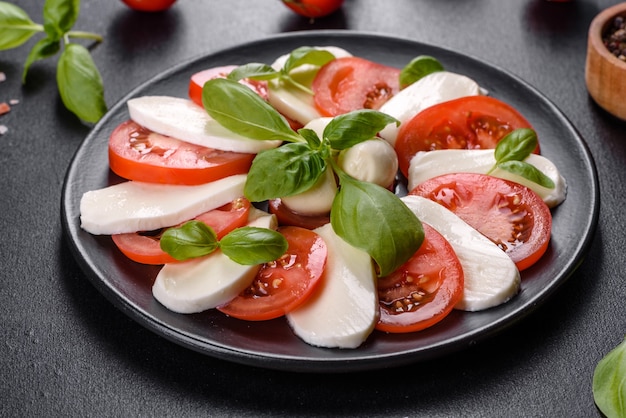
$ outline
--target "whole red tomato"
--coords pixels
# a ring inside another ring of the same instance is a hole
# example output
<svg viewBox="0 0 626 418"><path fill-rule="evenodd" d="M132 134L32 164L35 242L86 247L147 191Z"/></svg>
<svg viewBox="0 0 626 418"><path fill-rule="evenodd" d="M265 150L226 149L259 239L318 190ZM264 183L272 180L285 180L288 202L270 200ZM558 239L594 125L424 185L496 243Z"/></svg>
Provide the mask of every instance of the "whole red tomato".
<svg viewBox="0 0 626 418"><path fill-rule="evenodd" d="M326 16L339 9L345 0L281 0L285 5L295 12L305 17L314 18Z"/></svg>
<svg viewBox="0 0 626 418"><path fill-rule="evenodd" d="M138 11L151 12L156 12L165 10L172 6L177 0L122 0L127 6L133 9Z"/></svg>

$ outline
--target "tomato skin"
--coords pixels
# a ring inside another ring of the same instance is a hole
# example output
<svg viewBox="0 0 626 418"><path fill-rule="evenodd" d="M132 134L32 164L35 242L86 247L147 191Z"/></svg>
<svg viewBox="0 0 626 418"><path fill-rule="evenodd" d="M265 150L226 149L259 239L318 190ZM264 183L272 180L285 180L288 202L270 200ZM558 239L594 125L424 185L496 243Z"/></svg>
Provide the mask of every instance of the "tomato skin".
<svg viewBox="0 0 626 418"><path fill-rule="evenodd" d="M178 261L162 250L160 246L160 237L165 229L157 231L128 233L112 235L113 241L120 251L130 259L136 262L144 264L157 265L169 263ZM201 221L212 227L219 239L234 229L246 225L251 205L249 201L243 197L228 204L216 209L201 214L193 219Z"/></svg>
<svg viewBox="0 0 626 418"><path fill-rule="evenodd" d="M188 90L189 98L195 103L202 107L203 107L202 96L202 90L206 81L217 78L226 78L231 71L238 67L235 65L228 65L226 66L214 67L193 74L190 78ZM258 95L266 101L268 97L268 89L267 82L254 80L243 79L239 82L254 90Z"/></svg>
<svg viewBox="0 0 626 418"><path fill-rule="evenodd" d="M317 109L324 116L335 116L359 109L377 109L400 90L399 79L400 69L384 65L358 57L343 57L331 61L320 68L312 84L312 88Z"/></svg>
<svg viewBox="0 0 626 418"><path fill-rule="evenodd" d="M149 12L154 12L163 11L171 7L177 0L122 0L127 6L133 9L138 11Z"/></svg>
<svg viewBox="0 0 626 418"><path fill-rule="evenodd" d="M281 198L273 199L268 202L268 208L270 213L276 215L278 224L284 226L296 226L311 230L324 225L330 222L330 214L318 215L308 216L310 215L302 215L293 211L285 205L283 204Z"/></svg>
<svg viewBox="0 0 626 418"><path fill-rule="evenodd" d="M536 193L527 187L514 182L483 174L467 173L456 173L443 175L427 180L413 189L410 194L417 195L430 199L442 205L456 214L467 223L491 240L510 256L520 271L528 268L540 259L548 248L551 233L552 219L550 209Z"/></svg>
<svg viewBox="0 0 626 418"><path fill-rule="evenodd" d="M515 129L524 128L532 128L529 122L515 109L509 105L497 99L487 96L469 96L441 103L427 108L402 125L399 131L395 146L398 155L400 170L407 177L410 161L419 151L429 151L439 149L494 149L501 138ZM538 147L535 152L540 152Z"/></svg>
<svg viewBox="0 0 626 418"><path fill-rule="evenodd" d="M174 138L154 133L129 120L121 124L112 132L109 142L109 165L112 171L125 179L154 183L188 185L196 185L211 182L231 175L247 173L255 155L217 150L187 143Z"/></svg>
<svg viewBox="0 0 626 418"><path fill-rule="evenodd" d="M291 311L304 302L320 283L326 265L327 255L327 248L323 239L315 232L300 227L282 227L277 230L287 239L289 246L286 254L277 261L264 264L248 289L244 290L240 295L227 304L216 309L235 318L253 321L269 320L280 317Z"/></svg>
<svg viewBox="0 0 626 418"><path fill-rule="evenodd" d="M381 331L393 333L403 333L419 331L429 327L444 319L461 299L463 294L464 278L463 270L459 260L449 242L438 232L427 224L423 223L425 238L420 248L407 262L390 275L378 279L378 286L380 318L375 328ZM399 314L395 309L402 310Z"/></svg>
<svg viewBox="0 0 626 418"><path fill-rule="evenodd" d="M312 18L324 17L332 13L340 8L345 0L282 0L283 4L296 13L305 17Z"/></svg>

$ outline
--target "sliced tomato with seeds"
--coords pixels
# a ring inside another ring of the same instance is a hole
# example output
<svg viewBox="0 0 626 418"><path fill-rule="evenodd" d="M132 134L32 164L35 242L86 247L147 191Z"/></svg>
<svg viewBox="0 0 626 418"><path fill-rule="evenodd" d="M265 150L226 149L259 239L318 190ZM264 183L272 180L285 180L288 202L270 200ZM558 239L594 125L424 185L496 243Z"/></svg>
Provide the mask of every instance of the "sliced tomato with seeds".
<svg viewBox="0 0 626 418"><path fill-rule="evenodd" d="M464 278L463 270L459 260L449 242L438 232L428 224L423 223L425 235L423 243L415 254L404 264L391 274L379 279L377 285L380 310L380 319L376 326L377 330L393 333L403 333L419 331L429 327L444 319L461 299L463 294Z"/></svg>
<svg viewBox="0 0 626 418"><path fill-rule="evenodd" d="M442 205L456 214L467 223L491 240L510 256L520 271L528 268L540 259L548 248L551 232L552 218L550 210L538 194L527 187L514 182L483 174L467 173L456 173L438 176L428 180L415 187L410 193L430 199Z"/></svg>
<svg viewBox="0 0 626 418"><path fill-rule="evenodd" d="M220 78L225 78L238 66L234 65L228 65L226 66L214 67L193 74L190 78L188 90L189 98L195 103L202 107L203 106L202 97L202 92L204 84L211 79ZM247 86L257 93L262 99L267 100L268 96L268 87L266 81L244 79L239 81L240 83Z"/></svg>
<svg viewBox="0 0 626 418"><path fill-rule="evenodd" d="M251 154L225 151L199 146L153 132L130 120L121 124L112 132L109 142L109 165L112 171L125 179L153 183L188 185L194 185L203 184L233 175L247 173L255 156Z"/></svg>
<svg viewBox="0 0 626 418"><path fill-rule="evenodd" d="M324 116L336 116L356 110L365 109L378 109L400 90L399 79L400 70L359 57L343 57L331 61L320 68L312 84L315 104L319 112Z"/></svg>
<svg viewBox="0 0 626 418"><path fill-rule="evenodd" d="M515 129L532 127L522 114L506 103L489 96L469 96L441 103L427 108L402 125L399 130L395 146L399 160L399 167L403 174L407 177L410 160L420 151L428 151L442 149L493 149L502 138ZM539 147L534 151L539 153Z"/></svg>
<svg viewBox="0 0 626 418"><path fill-rule="evenodd" d="M113 241L120 251L130 259L138 263L156 265L178 261L172 257L161 249L160 244L160 239L166 228L153 231L146 231L131 233L118 234L112 235ZM201 221L212 227L219 239L236 228L246 225L251 205L247 199L243 198L239 198L230 203L219 208L204 213L193 219Z"/></svg>
<svg viewBox="0 0 626 418"><path fill-rule="evenodd" d="M235 318L253 321L268 320L283 316L303 303L319 284L326 265L327 255L327 247L323 239L315 232L300 227L282 227L277 230L285 237L289 245L287 252L278 260L263 265L250 286L237 297L227 304L217 309L222 312Z"/></svg>

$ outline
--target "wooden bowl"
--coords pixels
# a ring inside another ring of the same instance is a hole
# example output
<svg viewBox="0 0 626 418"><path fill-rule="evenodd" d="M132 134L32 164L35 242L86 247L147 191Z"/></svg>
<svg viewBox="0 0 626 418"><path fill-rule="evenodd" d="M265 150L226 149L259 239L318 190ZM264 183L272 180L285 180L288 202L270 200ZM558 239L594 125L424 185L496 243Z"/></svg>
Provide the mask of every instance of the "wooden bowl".
<svg viewBox="0 0 626 418"><path fill-rule="evenodd" d="M610 52L603 42L603 35L608 27L612 24L615 17L620 16L626 17L626 2L608 8L598 14L591 23L588 34L588 43L585 73L585 77L588 91L596 103L608 112L622 120L626 120L626 62L619 59Z"/></svg>

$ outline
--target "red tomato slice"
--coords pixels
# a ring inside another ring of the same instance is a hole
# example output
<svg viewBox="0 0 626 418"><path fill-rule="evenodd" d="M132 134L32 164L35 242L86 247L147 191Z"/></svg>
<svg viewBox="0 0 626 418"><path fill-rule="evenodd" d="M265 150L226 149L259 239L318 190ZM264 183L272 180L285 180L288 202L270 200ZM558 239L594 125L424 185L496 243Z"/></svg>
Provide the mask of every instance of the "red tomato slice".
<svg viewBox="0 0 626 418"><path fill-rule="evenodd" d="M176 0L122 0L127 6L135 10L145 12L156 12L163 11L169 8L174 4Z"/></svg>
<svg viewBox="0 0 626 418"><path fill-rule="evenodd" d="M226 78L231 71L238 67L235 65L224 66L216 67L201 71L196 73L191 76L188 89L188 93L191 100L200 106L203 106L202 99L202 92L204 84L209 80L217 78ZM247 79L244 79L239 82L249 87L265 100L268 98L268 91L267 82Z"/></svg>
<svg viewBox="0 0 626 418"><path fill-rule="evenodd" d="M295 227L282 227L277 230L288 240L289 246L287 252L277 261L264 264L250 286L237 297L227 304L218 308L221 312L236 318L253 321L267 320L277 318L291 311L304 302L320 282L327 261L327 247L322 238L314 232L303 228Z"/></svg>
<svg viewBox="0 0 626 418"><path fill-rule="evenodd" d="M113 241L121 252L134 261L144 264L159 265L178 261L172 257L161 249L160 244L160 237L165 229L161 229L156 231L129 233L112 235ZM220 208L206 212L194 218L205 223L213 228L219 239L236 228L246 225L250 208L250 202L244 198L240 198Z"/></svg>
<svg viewBox="0 0 626 418"><path fill-rule="evenodd" d="M418 331L434 325L447 316L462 297L463 293L464 279L463 269L451 245L441 234L427 224L423 224L425 235L424 241L416 253L403 265L390 275L378 279L378 289L380 312L380 317L376 329L387 332L396 333L402 333Z"/></svg>
<svg viewBox="0 0 626 418"><path fill-rule="evenodd" d="M520 271L526 269L539 260L548 248L551 232L552 218L549 208L535 192L520 184L488 175L469 173L458 173L439 176L425 181L412 190L410 194L419 195L430 199L449 209L496 244L511 257Z"/></svg>
<svg viewBox="0 0 626 418"><path fill-rule="evenodd" d="M512 131L521 128L533 128L530 124L519 112L509 105L497 99L487 96L470 96L449 101L427 108L402 125L398 133L395 148L398 154L400 171L407 177L410 160L420 151L429 151L439 149L490 149L495 148L499 140Z"/></svg>
<svg viewBox="0 0 626 418"><path fill-rule="evenodd" d="M283 204L281 199L271 199L268 203L269 212L277 216L278 224L282 226L296 226L311 230L324 225L330 222L330 214L320 215L303 215L293 211L290 208Z"/></svg>
<svg viewBox="0 0 626 418"><path fill-rule="evenodd" d="M377 109L400 90L399 81L400 70L358 57L346 57L333 60L320 68L312 84L316 106L323 116L335 116L359 109Z"/></svg>
<svg viewBox="0 0 626 418"><path fill-rule="evenodd" d="M306 17L313 18L327 16L340 8L345 0L282 0L284 4L296 13Z"/></svg>
<svg viewBox="0 0 626 418"><path fill-rule="evenodd" d="M109 142L109 163L111 170L121 177L131 180L158 183L189 185L203 184L233 175L246 173L249 169L255 155L217 150L188 143L177 139L152 132L129 120L119 125L112 133Z"/></svg>

